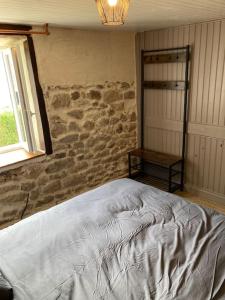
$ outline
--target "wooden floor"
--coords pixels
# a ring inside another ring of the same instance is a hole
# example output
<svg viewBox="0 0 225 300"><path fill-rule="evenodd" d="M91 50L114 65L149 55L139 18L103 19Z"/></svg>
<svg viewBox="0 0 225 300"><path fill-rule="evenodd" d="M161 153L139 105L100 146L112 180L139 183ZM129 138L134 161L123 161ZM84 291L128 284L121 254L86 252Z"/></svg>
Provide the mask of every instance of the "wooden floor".
<svg viewBox="0 0 225 300"><path fill-rule="evenodd" d="M195 195L188 192L177 192L176 194L187 199L189 201L195 203L204 207L207 207L219 212L225 214L225 203L224 205L213 202L207 199L205 199Z"/></svg>

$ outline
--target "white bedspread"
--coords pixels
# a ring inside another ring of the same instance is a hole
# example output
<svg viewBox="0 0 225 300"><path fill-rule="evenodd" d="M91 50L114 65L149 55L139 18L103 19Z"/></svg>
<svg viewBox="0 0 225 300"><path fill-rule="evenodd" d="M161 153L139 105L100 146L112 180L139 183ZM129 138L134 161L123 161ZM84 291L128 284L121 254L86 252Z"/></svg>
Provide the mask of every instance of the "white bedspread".
<svg viewBox="0 0 225 300"><path fill-rule="evenodd" d="M26 219L6 229L0 231L0 270L13 287L15 300L52 300L60 299L93 300L98 299L145 300L152 299L156 300L185 299L192 300L225 299L224 287L225 283L225 216L189 203L178 197L128 179L123 179L114 181L87 193L83 194L55 207Z"/></svg>

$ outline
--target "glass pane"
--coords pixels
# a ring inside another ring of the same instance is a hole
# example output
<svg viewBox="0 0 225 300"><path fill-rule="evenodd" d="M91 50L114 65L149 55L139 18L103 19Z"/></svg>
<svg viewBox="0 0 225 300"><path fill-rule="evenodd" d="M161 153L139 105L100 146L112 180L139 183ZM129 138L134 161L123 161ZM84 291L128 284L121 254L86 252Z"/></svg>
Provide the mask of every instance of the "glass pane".
<svg viewBox="0 0 225 300"><path fill-rule="evenodd" d="M19 143L19 139L16 124L11 97L8 84L6 72L5 69L2 53L0 50L0 147L11 145Z"/></svg>
<svg viewBox="0 0 225 300"><path fill-rule="evenodd" d="M12 93L11 99L14 100L14 110L15 118L16 120L18 133L20 142L25 142L26 140L26 134L24 126L24 116L23 111L25 112L26 111L26 107L24 105L24 109L22 111L22 102L23 94L20 79L20 75L17 73L19 72L17 59L16 54L16 52L14 52L14 61L11 50L7 50L8 62L10 71L11 85ZM19 87L20 85L20 89L19 91Z"/></svg>

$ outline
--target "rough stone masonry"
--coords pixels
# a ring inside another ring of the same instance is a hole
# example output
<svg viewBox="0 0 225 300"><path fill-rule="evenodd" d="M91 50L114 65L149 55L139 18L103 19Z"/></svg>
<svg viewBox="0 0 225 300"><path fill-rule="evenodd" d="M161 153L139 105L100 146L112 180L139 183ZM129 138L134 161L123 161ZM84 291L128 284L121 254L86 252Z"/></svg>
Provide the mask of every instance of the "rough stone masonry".
<svg viewBox="0 0 225 300"><path fill-rule="evenodd" d="M21 167L0 173L0 223L2 227L20 220L27 201L28 201L25 217L48 207L53 206L78 194L112 179L127 176L128 169L127 160L127 152L137 147L137 109L134 83L120 82L106 82L102 84L91 86L52 86L44 87L44 92L53 145L53 155L44 156L41 162L30 162Z"/></svg>

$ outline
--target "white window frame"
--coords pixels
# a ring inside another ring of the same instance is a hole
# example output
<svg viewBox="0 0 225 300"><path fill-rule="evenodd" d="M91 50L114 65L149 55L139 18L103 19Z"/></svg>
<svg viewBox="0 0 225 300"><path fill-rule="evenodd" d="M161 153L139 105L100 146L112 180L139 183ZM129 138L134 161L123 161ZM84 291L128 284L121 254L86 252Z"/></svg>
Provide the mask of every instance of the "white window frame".
<svg viewBox="0 0 225 300"><path fill-rule="evenodd" d="M28 152L46 152L43 148L44 142L43 131L38 104L34 79L33 74L26 38L25 37L11 47L7 47L7 49L2 50L4 62L12 104L19 139L19 143L17 144L0 147L0 154L22 149L26 150ZM21 108L22 124L19 117L18 106ZM22 131L26 134L24 139Z"/></svg>
<svg viewBox="0 0 225 300"><path fill-rule="evenodd" d="M19 105L19 97L16 85L19 85L15 77L15 73L14 66L12 66L12 62L10 62L11 49L6 49L8 50L3 50L3 58L4 62L5 72L7 76L8 86L9 89L12 106L15 119L19 142L20 143L16 144L18 148L23 148L28 150L28 146L27 148L22 136L22 130L21 125L19 119L19 114L17 109L17 105ZM9 146L5 147L5 153L11 146L13 150L15 146L16 145L9 145Z"/></svg>

